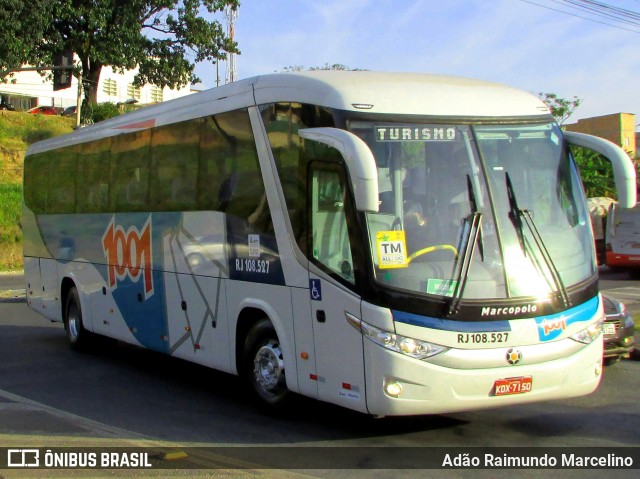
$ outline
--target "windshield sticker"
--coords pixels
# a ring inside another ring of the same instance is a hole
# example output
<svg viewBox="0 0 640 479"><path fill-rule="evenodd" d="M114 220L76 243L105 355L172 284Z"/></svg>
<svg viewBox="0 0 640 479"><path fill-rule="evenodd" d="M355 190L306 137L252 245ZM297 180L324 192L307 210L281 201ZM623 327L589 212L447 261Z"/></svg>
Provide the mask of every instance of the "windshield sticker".
<svg viewBox="0 0 640 479"><path fill-rule="evenodd" d="M456 128L452 127L445 128L443 127L415 127L407 126L403 127L379 126L375 128L375 136L377 142L394 142L417 141L423 142L426 141L456 141Z"/></svg>
<svg viewBox="0 0 640 479"><path fill-rule="evenodd" d="M260 246L260 235L256 234L248 234L248 240L249 256L252 257L259 258L261 249Z"/></svg>
<svg viewBox="0 0 640 479"><path fill-rule="evenodd" d="M406 251L406 240L404 231L381 231L376 233L376 242L380 269L403 268L408 266Z"/></svg>
<svg viewBox="0 0 640 479"><path fill-rule="evenodd" d="M430 294L442 296L453 297L456 287L458 282L453 280L435 279L431 278L427 280L427 293Z"/></svg>

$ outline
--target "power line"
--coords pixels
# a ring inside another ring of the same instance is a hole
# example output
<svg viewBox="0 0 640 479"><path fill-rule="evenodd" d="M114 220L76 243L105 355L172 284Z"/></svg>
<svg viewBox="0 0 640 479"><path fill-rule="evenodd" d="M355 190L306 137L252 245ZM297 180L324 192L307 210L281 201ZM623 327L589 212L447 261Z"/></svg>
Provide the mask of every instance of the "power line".
<svg viewBox="0 0 640 479"><path fill-rule="evenodd" d="M562 5L570 10L587 13L596 17L580 15L579 14L542 4L532 0L519 0L526 3L557 12L589 21L635 33L640 33L640 13L634 11L612 6L603 2L599 2L591 0L550 0L556 3ZM620 25L616 25L615 22L624 23L622 24L638 27L638 29L629 28ZM598 18L609 21L597 20Z"/></svg>
<svg viewBox="0 0 640 479"><path fill-rule="evenodd" d="M574 8L599 17L632 25L639 26L640 14L627 9L625 9L609 5L599 1L591 0L552 0L556 3L565 4L570 8Z"/></svg>

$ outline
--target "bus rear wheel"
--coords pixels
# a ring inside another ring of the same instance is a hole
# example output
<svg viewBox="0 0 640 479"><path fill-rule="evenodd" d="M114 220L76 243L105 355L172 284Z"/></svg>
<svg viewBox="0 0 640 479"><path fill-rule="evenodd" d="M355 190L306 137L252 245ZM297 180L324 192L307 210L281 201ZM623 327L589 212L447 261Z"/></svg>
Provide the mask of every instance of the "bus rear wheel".
<svg viewBox="0 0 640 479"><path fill-rule="evenodd" d="M75 350L81 350L88 345L90 333L85 329L83 325L81 305L78 292L76 288L72 287L68 293L64 311L64 324L67 337L71 348Z"/></svg>
<svg viewBox="0 0 640 479"><path fill-rule="evenodd" d="M273 326L267 318L256 323L251 329L246 337L244 351L244 375L259 400L264 404L277 409L286 402L291 394L286 385L285 368L283 355L277 335Z"/></svg>

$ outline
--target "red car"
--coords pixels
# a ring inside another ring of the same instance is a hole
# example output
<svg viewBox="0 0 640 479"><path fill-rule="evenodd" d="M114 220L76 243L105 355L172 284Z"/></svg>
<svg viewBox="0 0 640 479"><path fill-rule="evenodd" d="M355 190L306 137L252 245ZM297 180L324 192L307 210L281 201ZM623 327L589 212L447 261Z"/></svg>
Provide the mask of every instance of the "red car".
<svg viewBox="0 0 640 479"><path fill-rule="evenodd" d="M58 109L52 106L38 106L27 110L27 113L33 114L52 115L57 115L59 114Z"/></svg>

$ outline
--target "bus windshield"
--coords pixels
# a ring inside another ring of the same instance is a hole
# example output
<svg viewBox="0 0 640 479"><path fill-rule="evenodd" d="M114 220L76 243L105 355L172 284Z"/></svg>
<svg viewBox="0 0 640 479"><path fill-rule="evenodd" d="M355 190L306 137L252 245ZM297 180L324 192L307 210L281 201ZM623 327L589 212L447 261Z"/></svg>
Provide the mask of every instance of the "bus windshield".
<svg viewBox="0 0 640 479"><path fill-rule="evenodd" d="M596 274L592 237L582 189L577 171L563 143L561 132L556 124L489 125L399 123L357 120L349 122L349 129L368 143L376 160L379 184L379 211L366 216L376 281L385 286L456 299L563 298L567 307L567 288Z"/></svg>

